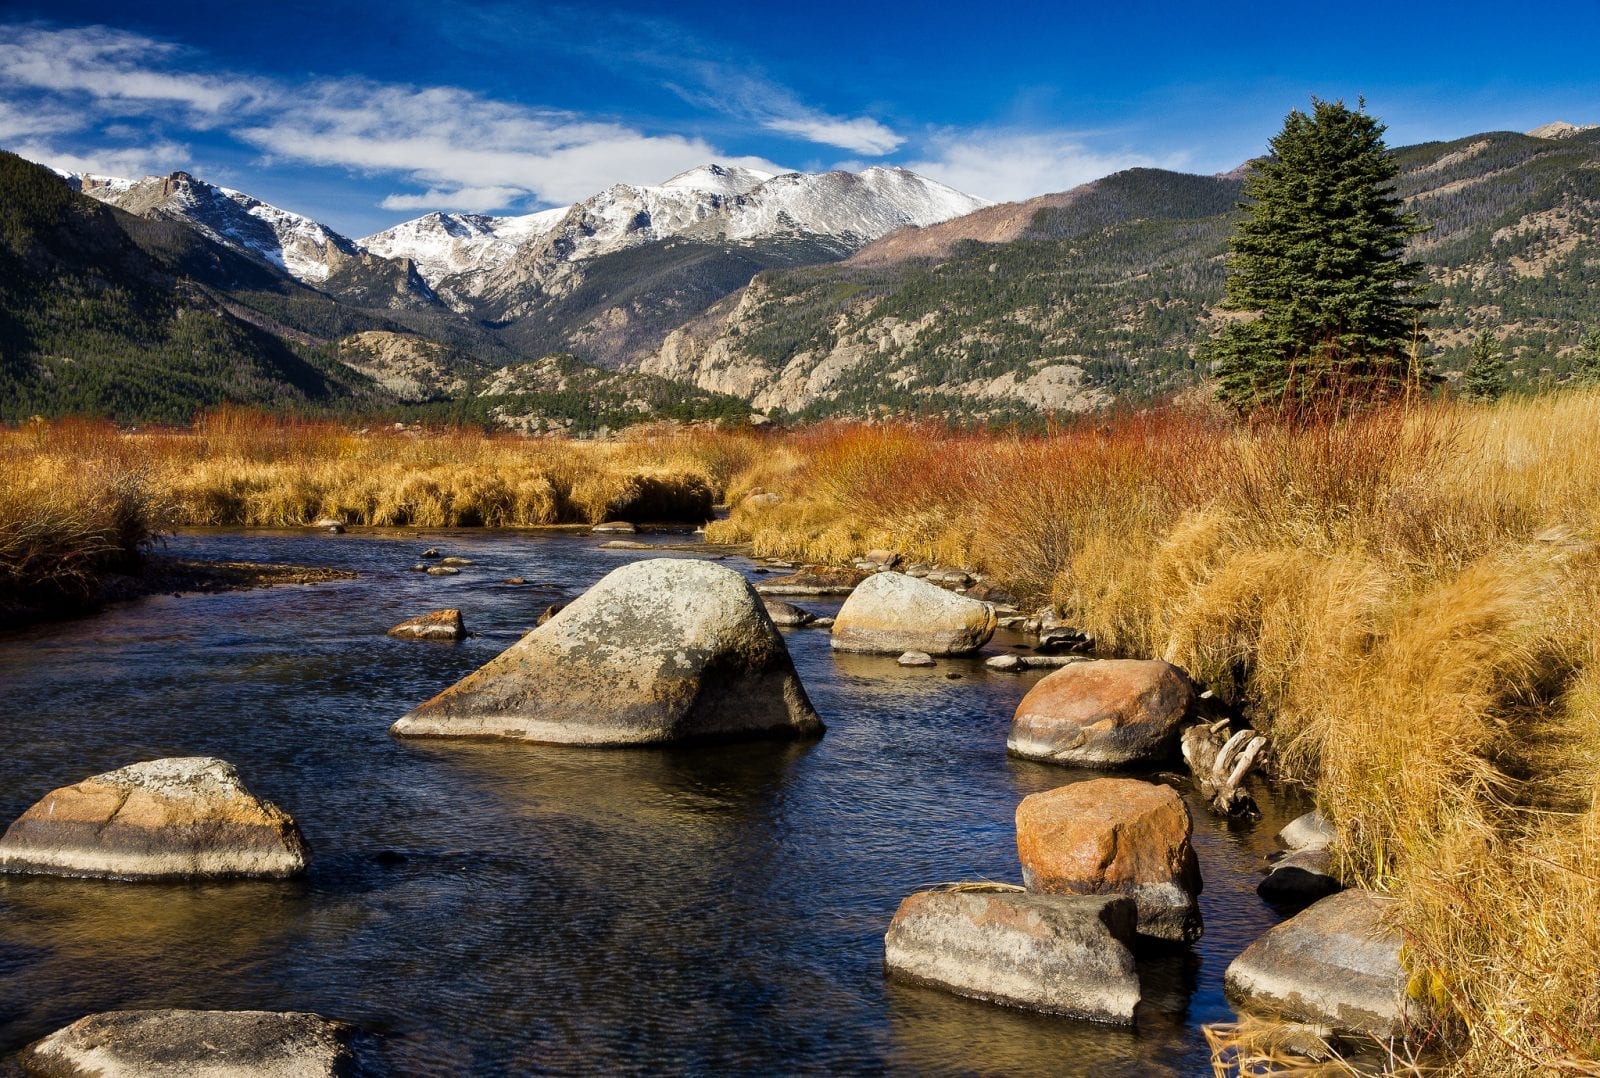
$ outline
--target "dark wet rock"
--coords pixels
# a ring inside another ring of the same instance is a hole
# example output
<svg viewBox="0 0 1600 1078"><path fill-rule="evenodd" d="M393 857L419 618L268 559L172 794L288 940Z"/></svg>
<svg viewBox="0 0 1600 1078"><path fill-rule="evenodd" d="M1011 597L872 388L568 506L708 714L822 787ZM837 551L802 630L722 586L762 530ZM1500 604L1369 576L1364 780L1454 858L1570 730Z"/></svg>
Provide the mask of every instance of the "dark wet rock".
<svg viewBox="0 0 1600 1078"><path fill-rule="evenodd" d="M441 552L435 547L430 547L422 552L419 557L427 559L440 558Z"/></svg>
<svg viewBox="0 0 1600 1078"><path fill-rule="evenodd" d="M885 937L885 968L893 976L979 999L1060 1015L1130 1026L1140 997L1139 981L1129 945L1134 935L1135 910L1126 897L1038 895L1009 890L956 889L917 892L903 900Z"/></svg>
<svg viewBox="0 0 1600 1078"><path fill-rule="evenodd" d="M991 638L997 623L992 608L986 604L959 596L901 573L881 572L861 583L844 603L832 628L831 645L835 650L860 653L896 655L909 650L926 652L933 656L960 655L976 651Z"/></svg>
<svg viewBox="0 0 1600 1078"><path fill-rule="evenodd" d="M107 1012L87 1016L25 1048L18 1058L25 1074L63 1078L151 1078L189 1076L196 1078L309 1078L349 1075L357 1062L351 1047L356 1030L351 1024L309 1013L252 1011L132 1010Z"/></svg>
<svg viewBox="0 0 1600 1078"><path fill-rule="evenodd" d="M246 877L280 878L303 874L309 854L299 828L287 812L252 795L229 763L209 756L147 760L52 791L15 821L0 840L0 872L158 880Z"/></svg>
<svg viewBox="0 0 1600 1078"><path fill-rule="evenodd" d="M1008 739L1008 749L1013 755L1048 762L1090 767L1119 766L1164 762L1176 754L1181 723L1194 700L1194 685L1181 669L1159 660L1101 660L1071 664L1045 677L1032 688L1016 709Z"/></svg>
<svg viewBox="0 0 1600 1078"><path fill-rule="evenodd" d="M816 737L824 730L796 674L783 641L744 577L727 568L699 560L651 559L620 567L495 659L397 721L391 731L398 736L500 738L588 745L635 745L740 737Z"/></svg>
<svg viewBox="0 0 1600 1078"><path fill-rule="evenodd" d="M462 640L468 635L459 609L447 608L409 619L389 629L387 635L407 639L450 640Z"/></svg>
<svg viewBox="0 0 1600 1078"><path fill-rule="evenodd" d="M1333 872L1331 853L1326 846L1306 848L1289 853L1274 861L1266 877L1258 884L1257 893L1262 899L1279 908L1304 906L1343 889L1343 884Z"/></svg>
<svg viewBox="0 0 1600 1078"><path fill-rule="evenodd" d="M1191 845L1192 821L1181 796L1171 787L1131 779L1105 778L1068 785L1024 798L1016 812L1017 845L1025 884L1029 891L1054 894L1126 894L1134 900L1138 913L1139 934L1172 942L1190 942L1199 937L1202 929L1197 900L1202 884L1198 861Z"/></svg>
<svg viewBox="0 0 1600 1078"><path fill-rule="evenodd" d="M1409 1025L1423 1019L1419 1005L1406 999L1407 976L1400 963L1401 935L1388 921L1395 900L1356 889L1326 897L1261 936L1229 965L1224 978L1229 1001L1241 1012L1331 1027L1337 1031L1389 1039L1403 1036Z"/></svg>

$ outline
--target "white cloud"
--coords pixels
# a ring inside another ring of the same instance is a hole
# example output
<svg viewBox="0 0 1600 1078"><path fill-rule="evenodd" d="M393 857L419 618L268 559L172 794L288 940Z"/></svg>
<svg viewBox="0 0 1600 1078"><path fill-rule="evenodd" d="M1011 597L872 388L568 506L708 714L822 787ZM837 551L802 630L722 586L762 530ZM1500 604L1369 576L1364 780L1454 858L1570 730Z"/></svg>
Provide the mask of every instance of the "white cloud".
<svg viewBox="0 0 1600 1078"><path fill-rule="evenodd" d="M44 143L25 142L9 148L20 157L66 172L134 179L166 173L190 166L190 152L187 146L171 142L161 142L143 147L109 148L84 155L63 151Z"/></svg>
<svg viewBox="0 0 1600 1078"><path fill-rule="evenodd" d="M351 79L321 82L302 95L295 108L266 118L234 133L275 158L379 172L396 172L429 189L425 194L388 196L385 208L437 206L446 192L463 191L479 209L493 209L523 197L556 204L578 201L615 182L654 183L710 160L781 172L781 168L761 158L729 157L702 140L673 135L651 136L619 124L589 120L571 113L523 107L490 99L453 87L416 88ZM505 196L499 203L486 201L495 191Z"/></svg>
<svg viewBox="0 0 1600 1078"><path fill-rule="evenodd" d="M937 132L929 141L924 159L908 163L905 167L953 187L998 202L1022 200L1046 193L1062 191L1114 172L1133 167L1181 167L1182 158L1155 159L1139 153L1097 151L1086 145L1082 135L1064 132L1030 132L1005 129L945 130Z"/></svg>
<svg viewBox="0 0 1600 1078"><path fill-rule="evenodd" d="M837 147L865 155L880 156L894 152L904 142L903 138L871 117L843 120L816 115L808 117L778 118L766 120L763 125L771 130L804 138L815 143Z"/></svg>
<svg viewBox="0 0 1600 1078"><path fill-rule="evenodd" d="M438 210L473 212L483 212L504 207L526 196L528 192L520 188L504 186L474 187L463 187L447 190L432 188L421 194L390 194L378 203L383 209L399 211Z"/></svg>
<svg viewBox="0 0 1600 1078"><path fill-rule="evenodd" d="M173 45L138 34L97 26L55 30L36 27L10 26L0 41L0 83L63 94L82 95L99 102L112 102L144 109L182 106L197 114L213 116L248 104L271 93L272 86L249 78L167 71L161 68L178 57L179 50Z"/></svg>

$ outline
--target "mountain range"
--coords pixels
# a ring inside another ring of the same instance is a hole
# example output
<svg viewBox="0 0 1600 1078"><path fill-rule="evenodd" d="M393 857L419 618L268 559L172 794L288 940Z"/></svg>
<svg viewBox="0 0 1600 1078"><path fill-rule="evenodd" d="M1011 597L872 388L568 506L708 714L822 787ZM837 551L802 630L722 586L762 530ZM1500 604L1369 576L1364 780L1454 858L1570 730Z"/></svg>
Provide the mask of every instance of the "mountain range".
<svg viewBox="0 0 1600 1078"><path fill-rule="evenodd" d="M1212 325L1245 169L1211 177L1140 168L1030 201L996 206L901 169L774 175L710 163L652 186L616 185L576 204L519 216L434 213L355 240L313 220L182 172L136 180L54 173L4 154L0 159L0 418L88 409L131 419L183 420L197 408L230 400L312 410L378 410L479 419L534 429L580 429L666 413L684 418L766 411L811 417L902 412L1006 421L1185 389L1204 379L1191 354ZM1424 347L1445 371L1460 367L1468 337L1487 328L1503 341L1520 384L1560 380L1576 341L1593 322L1600 212L1600 130L1558 122L1526 135L1499 132L1396 150L1398 192L1429 229L1414 242L1437 304Z"/></svg>

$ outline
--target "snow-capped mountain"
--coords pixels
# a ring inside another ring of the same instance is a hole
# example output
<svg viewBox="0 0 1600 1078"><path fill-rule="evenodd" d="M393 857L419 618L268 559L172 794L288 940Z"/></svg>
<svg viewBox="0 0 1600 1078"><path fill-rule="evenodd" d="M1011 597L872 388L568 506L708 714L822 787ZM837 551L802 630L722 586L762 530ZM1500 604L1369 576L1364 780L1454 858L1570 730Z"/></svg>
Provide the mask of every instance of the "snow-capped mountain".
<svg viewBox="0 0 1600 1078"><path fill-rule="evenodd" d="M180 219L211 239L268 261L304 282L319 283L327 279L335 263L359 255L360 249L356 243L307 217L273 206L242 192L217 186L180 171L164 176L150 176L136 181L84 174L66 177L83 193L137 215L159 214Z"/></svg>
<svg viewBox="0 0 1600 1078"><path fill-rule="evenodd" d="M932 225L986 206L987 202L902 169L873 167L857 174L846 172L773 174L711 163L685 172L656 185L617 184L573 206L510 218L435 212L358 241L376 253L412 259L428 283L440 288L459 306L487 292L504 293L532 278L542 278L548 268L680 236L707 242L751 242L800 236L831 241L841 255L904 225ZM515 282L497 280L499 269L516 262Z"/></svg>
<svg viewBox="0 0 1600 1078"><path fill-rule="evenodd" d="M434 282L455 274L490 269L507 261L524 242L548 233L566 215L570 207L561 207L520 216L494 216L434 212L362 238L357 243L374 253L388 258L410 258L427 281Z"/></svg>

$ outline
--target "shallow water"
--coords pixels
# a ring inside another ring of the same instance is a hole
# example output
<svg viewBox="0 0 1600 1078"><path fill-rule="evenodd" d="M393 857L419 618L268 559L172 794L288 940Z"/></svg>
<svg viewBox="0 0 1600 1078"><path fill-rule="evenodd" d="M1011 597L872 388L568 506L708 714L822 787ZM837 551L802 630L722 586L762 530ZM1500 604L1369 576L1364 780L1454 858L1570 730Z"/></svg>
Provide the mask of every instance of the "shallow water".
<svg viewBox="0 0 1600 1078"><path fill-rule="evenodd" d="M90 1011L147 1007L309 1010L351 1019L376 1034L380 1060L398 1074L655 1072L1184 1075L1210 1072L1200 1024L1230 1017L1220 985L1226 963L1277 918L1253 893L1273 833L1301 808L1265 795L1260 823L1226 826L1193 801L1206 933L1195 948L1142 960L1145 999L1135 1031L1035 1016L884 981L881 938L901 897L928 884L963 879L1019 880L1012 815L1022 796L1094 775L1007 759L1005 729L1018 699L1042 674L990 674L977 658L904 671L890 659L832 655L825 631L785 630L788 646L829 733L818 743L637 751L393 740L385 731L395 718L513 643L549 602L582 589L640 551L603 551L590 535L416 532L338 536L233 531L179 535L167 548L180 556L345 566L361 573L353 582L139 601L84 620L0 635L0 824L13 819L48 790L143 758L212 754L234 762L251 788L295 814L314 849L304 881L183 886L0 876L0 1058ZM457 605L476 636L457 644L393 640L383 632L406 616ZM427 545L477 561L453 578L406 571ZM819 613L837 606L796 600Z"/></svg>

